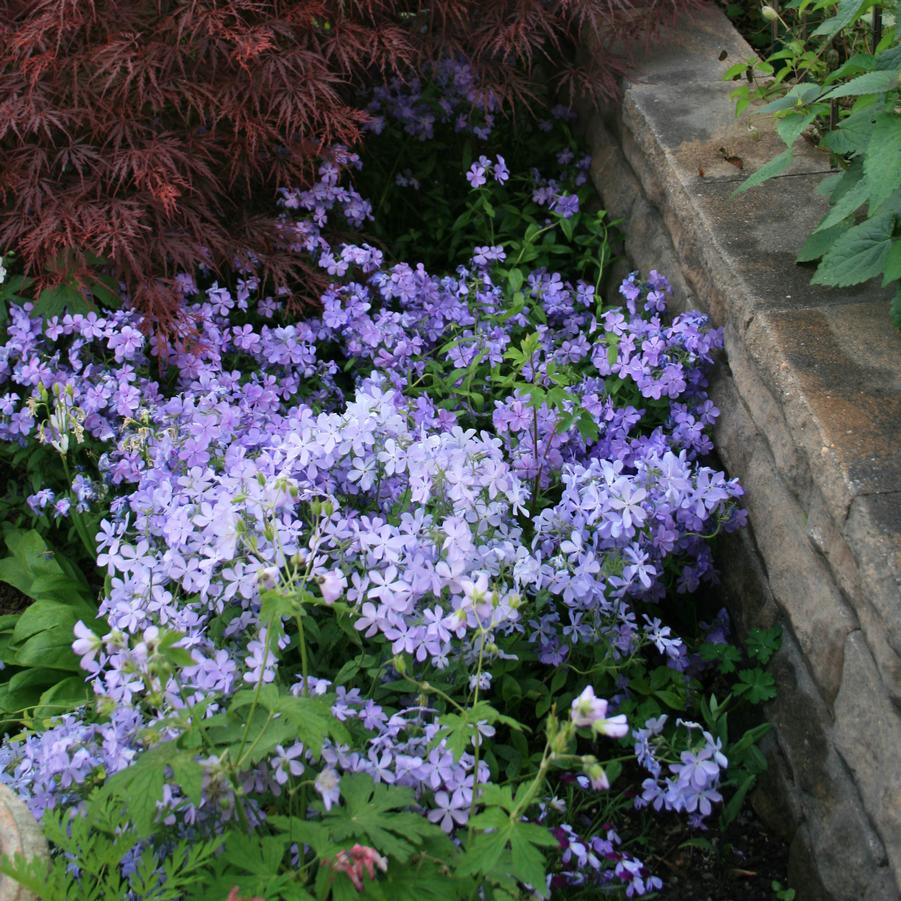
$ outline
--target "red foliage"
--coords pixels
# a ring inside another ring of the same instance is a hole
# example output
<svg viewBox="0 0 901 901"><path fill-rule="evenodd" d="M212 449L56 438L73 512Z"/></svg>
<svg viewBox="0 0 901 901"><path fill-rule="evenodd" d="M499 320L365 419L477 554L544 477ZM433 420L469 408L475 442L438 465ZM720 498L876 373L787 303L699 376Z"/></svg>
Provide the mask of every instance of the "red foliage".
<svg viewBox="0 0 901 901"><path fill-rule="evenodd" d="M278 188L305 184L317 155L330 143L357 143L365 114L353 104L353 86L378 77L407 72L444 53L469 57L484 83L508 100L529 98L535 66L552 64L561 85L594 91L610 91L617 64L604 55L589 70L574 65L575 47L586 32L610 36L625 25L640 32L630 0L6 0L0 20L0 248L18 251L40 290L87 272L93 256L107 259L110 272L128 283L134 301L163 331L173 328L178 310L173 276L204 262L215 271L251 259L273 282L282 283L304 276L299 261L282 251L272 204ZM653 0L638 18L646 26L694 0Z"/></svg>

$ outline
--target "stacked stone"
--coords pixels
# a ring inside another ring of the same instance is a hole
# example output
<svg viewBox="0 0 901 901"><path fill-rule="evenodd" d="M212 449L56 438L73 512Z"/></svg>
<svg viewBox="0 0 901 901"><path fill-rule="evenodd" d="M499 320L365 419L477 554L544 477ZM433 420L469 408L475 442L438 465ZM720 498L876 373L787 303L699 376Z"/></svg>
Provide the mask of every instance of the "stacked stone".
<svg viewBox="0 0 901 901"><path fill-rule="evenodd" d="M784 624L783 646L773 665L779 692L768 713L776 728L769 755L771 771L755 797L759 813L790 842L790 878L801 900L881 901L901 897L901 419L901 337L889 323L887 293L874 283L846 290L810 287L811 270L793 263L799 247L826 209L814 190L831 162L811 146L801 149L787 173L737 197L733 192L745 177L784 148L768 118L748 115L737 121L723 72L754 54L718 9L710 6L672 27L626 78L620 102L602 111L584 110L583 121L593 147L593 178L610 215L623 220L627 254L636 269L658 269L671 279L684 305L704 308L725 331L726 357L712 395L722 413L714 439L730 475L739 477L746 489L751 528L724 543L720 566L733 613L743 628Z"/></svg>

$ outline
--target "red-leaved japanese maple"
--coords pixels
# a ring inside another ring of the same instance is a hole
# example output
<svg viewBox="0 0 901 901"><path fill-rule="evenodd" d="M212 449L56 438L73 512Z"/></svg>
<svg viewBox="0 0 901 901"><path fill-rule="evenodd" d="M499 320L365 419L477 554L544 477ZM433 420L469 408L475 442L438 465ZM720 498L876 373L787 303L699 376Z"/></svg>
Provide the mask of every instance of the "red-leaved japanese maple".
<svg viewBox="0 0 901 901"><path fill-rule="evenodd" d="M484 84L509 101L529 97L536 65L569 91L611 91L618 67L614 57L596 54L590 67L575 65L575 49L588 32L604 39L626 27L635 35L693 0L652 0L637 10L626 0L9 0L0 7L0 249L18 251L39 292L63 281L85 285L96 257L129 286L132 300L161 331L172 331L179 315L174 275L203 263L215 271L248 261L275 283L312 284L302 262L281 248L273 201L279 187L303 185L322 150L332 143L356 144L365 115L354 103L355 87L374 79L409 72L446 53L468 58Z"/></svg>

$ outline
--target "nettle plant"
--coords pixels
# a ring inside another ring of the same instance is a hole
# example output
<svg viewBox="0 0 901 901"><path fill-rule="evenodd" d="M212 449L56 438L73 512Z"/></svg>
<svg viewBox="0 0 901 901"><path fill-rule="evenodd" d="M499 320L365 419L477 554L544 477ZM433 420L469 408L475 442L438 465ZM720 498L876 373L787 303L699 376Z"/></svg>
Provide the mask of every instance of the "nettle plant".
<svg viewBox="0 0 901 901"><path fill-rule="evenodd" d="M839 3L794 0L778 11L764 6L765 15L779 26L783 46L765 60L734 65L726 74L726 79L747 79L734 93L740 114L752 99L770 100L755 113L776 115L778 132L787 149L746 179L739 190L747 190L785 171L790 165L797 142L814 135L820 146L830 152L839 172L825 178L817 190L830 201L830 209L801 248L797 262L819 261L811 283L842 287L881 277L883 285L896 288L891 307L892 321L901 329L901 87L901 40L894 16L871 0L843 0Z"/></svg>
<svg viewBox="0 0 901 901"><path fill-rule="evenodd" d="M686 817L699 827L721 807L720 825L728 825L764 762L755 745L765 726L738 734L728 720L741 705L773 697L773 680L762 668L779 642L775 633L757 634L745 655L729 643L723 615L699 626L690 593L713 574L710 539L743 523L740 485L704 463L717 410L706 394L706 375L722 336L697 312L664 319L669 286L659 273L627 278L615 301L598 292L610 255L605 217L589 209L584 162L549 119L558 169L552 178L516 170L485 143L456 174L461 210L447 227L449 261L442 270L392 259L370 242L372 208L350 179L368 161L336 147L311 188L283 192L281 223L294 248L329 279L319 315L300 321L249 272L230 284L178 280L196 341L162 359L132 310L38 318L29 304L13 306L0 360L0 437L19 451L41 447L66 459L55 482L11 503L22 517L0 579L31 570L38 599L55 561L40 536L79 540L58 500L82 497L82 518L95 517L100 601L74 623L74 645L58 648L58 660L78 659L93 698L47 697L37 676L34 701L6 713L21 729L0 747L0 774L27 799L55 849L51 867L6 860L0 867L43 898L455 898L594 897L599 890L645 895L663 884L642 857L642 835L622 833L623 812ZM16 622L0 652L7 684L25 689L37 667Z"/></svg>

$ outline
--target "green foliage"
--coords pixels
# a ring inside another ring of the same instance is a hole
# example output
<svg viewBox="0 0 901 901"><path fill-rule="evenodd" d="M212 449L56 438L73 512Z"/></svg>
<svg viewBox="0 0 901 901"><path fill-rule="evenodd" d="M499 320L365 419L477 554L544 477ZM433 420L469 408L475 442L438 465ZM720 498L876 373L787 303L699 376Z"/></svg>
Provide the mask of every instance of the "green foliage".
<svg viewBox="0 0 901 901"><path fill-rule="evenodd" d="M39 857L26 861L20 853L14 858L0 858L0 873L15 880L43 901L104 901L131 896L148 901L179 901L191 890L203 884L205 873L222 843L221 838L175 842L161 866L153 846L139 847L139 837L128 829L120 807L115 802L95 800L91 805L89 816L73 816L67 810L51 810L46 813L41 824L46 837L59 852L48 862ZM126 857L137 854L134 875L128 879L123 876L120 865ZM72 872L71 863L78 861L79 875Z"/></svg>
<svg viewBox="0 0 901 901"><path fill-rule="evenodd" d="M7 720L21 718L27 721L39 721L85 703L91 695L72 648L74 626L80 619L90 628L103 629L91 591L81 572L62 556L54 553L36 530L24 531L7 526L3 536L10 555L0 560L0 579L33 600L23 613L0 616L0 660L5 666L0 672L0 716Z"/></svg>
<svg viewBox="0 0 901 901"><path fill-rule="evenodd" d="M414 800L413 792L407 788L374 783L368 775L352 774L341 778L343 804L323 814L322 826L332 843L337 843L340 847L359 842L378 848L386 855L403 863L407 862L429 842L430 847L445 854L453 852L450 840L439 828L418 815L408 811Z"/></svg>
<svg viewBox="0 0 901 901"><path fill-rule="evenodd" d="M783 172L790 165L797 142L811 136L830 154L842 173L825 179L820 189L832 206L802 247L798 262L819 262L811 282L816 285L847 287L880 277L883 286L895 290L890 312L894 323L901 329L901 52L901 39L895 17L870 0L791 0L778 15L779 45L764 62L756 61L735 65L726 72L727 80L746 79L733 93L738 115L754 100L771 100L755 112L775 115L777 131L787 149L747 178L738 191L748 190ZM875 15L885 26L877 46L873 46Z"/></svg>
<svg viewBox="0 0 901 901"><path fill-rule="evenodd" d="M795 890L782 885L779 881L775 880L771 883L771 888L773 892L773 896L776 901L794 901L796 894Z"/></svg>

